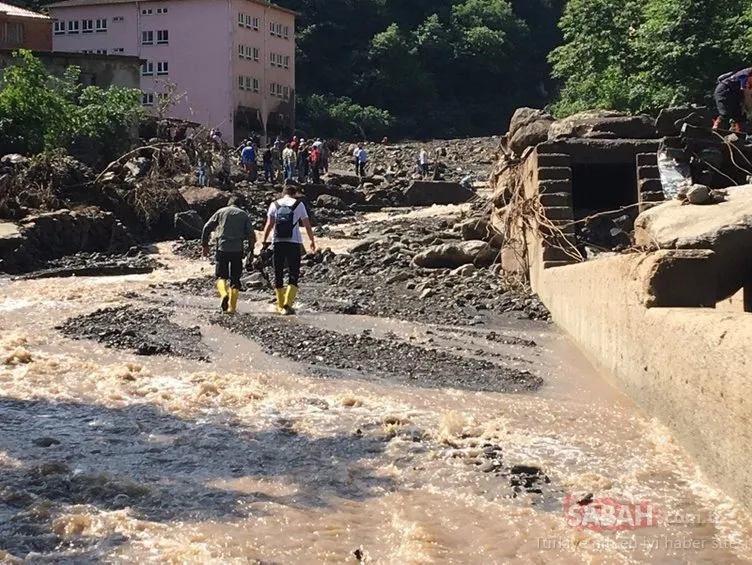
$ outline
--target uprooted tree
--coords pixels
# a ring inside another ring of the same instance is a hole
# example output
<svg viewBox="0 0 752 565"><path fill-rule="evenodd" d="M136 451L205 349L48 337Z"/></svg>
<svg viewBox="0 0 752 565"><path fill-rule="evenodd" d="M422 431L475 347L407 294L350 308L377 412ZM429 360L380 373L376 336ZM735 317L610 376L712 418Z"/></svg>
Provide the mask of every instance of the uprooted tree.
<svg viewBox="0 0 752 565"><path fill-rule="evenodd" d="M69 68L62 77L51 76L45 69L40 60L26 49L14 53L15 64L4 70L2 87L0 91L0 154L15 152L29 155L52 149L64 149L93 165L107 162L130 148L137 124L142 115L141 94L140 90L115 87L104 89L93 86L85 86L79 83L80 69L74 66Z"/></svg>

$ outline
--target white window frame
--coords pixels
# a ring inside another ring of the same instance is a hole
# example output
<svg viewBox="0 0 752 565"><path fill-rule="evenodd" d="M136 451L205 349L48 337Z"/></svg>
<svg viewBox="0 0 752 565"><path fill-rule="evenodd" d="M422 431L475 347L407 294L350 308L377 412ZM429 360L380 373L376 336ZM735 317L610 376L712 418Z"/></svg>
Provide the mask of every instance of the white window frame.
<svg viewBox="0 0 752 565"><path fill-rule="evenodd" d="M142 105L147 106L153 106L154 104L154 94L152 93L143 93L142 96Z"/></svg>
<svg viewBox="0 0 752 565"><path fill-rule="evenodd" d="M122 16L117 16L112 18L113 22L120 22L124 21L124 17Z"/></svg>
<svg viewBox="0 0 752 565"><path fill-rule="evenodd" d="M151 8L143 8L141 11L141 15L152 15L153 13L153 9Z"/></svg>
<svg viewBox="0 0 752 565"><path fill-rule="evenodd" d="M258 17L253 17L252 20L252 29L255 31L259 31L260 23L260 18Z"/></svg>
<svg viewBox="0 0 752 565"><path fill-rule="evenodd" d="M154 43L154 31L142 31L142 34L141 45L153 45Z"/></svg>
<svg viewBox="0 0 752 565"><path fill-rule="evenodd" d="M274 67L278 66L276 64L276 54L272 52L271 54L270 52L270 66Z"/></svg>
<svg viewBox="0 0 752 565"><path fill-rule="evenodd" d="M122 48L114 48L112 49L113 53L124 53L124 48L120 47Z"/></svg>
<svg viewBox="0 0 752 565"><path fill-rule="evenodd" d="M148 76L154 76L154 63L152 62L147 61L142 65L141 70L141 76L145 77Z"/></svg>
<svg viewBox="0 0 752 565"><path fill-rule="evenodd" d="M54 22L53 31L54 35L65 35L66 31L66 21L64 20L55 20Z"/></svg>
<svg viewBox="0 0 752 565"><path fill-rule="evenodd" d="M290 63L290 56L285 55L284 58L283 66L285 69L289 69Z"/></svg>
<svg viewBox="0 0 752 565"><path fill-rule="evenodd" d="M89 34L94 32L94 20L92 19L83 19L85 20L81 20L81 32L84 34Z"/></svg>
<svg viewBox="0 0 752 565"><path fill-rule="evenodd" d="M69 21L68 22L68 34L78 34L79 32L79 21L77 20L71 20Z"/></svg>
<svg viewBox="0 0 752 565"><path fill-rule="evenodd" d="M162 7L164 8L157 8L155 13L163 15L168 13L168 8L166 7Z"/></svg>
<svg viewBox="0 0 752 565"><path fill-rule="evenodd" d="M277 97L282 98L283 94L283 88L281 84L277 83L276 86Z"/></svg>
<svg viewBox="0 0 752 565"><path fill-rule="evenodd" d="M269 27L270 35L274 36L276 27L274 22L270 21L269 23Z"/></svg>
<svg viewBox="0 0 752 565"><path fill-rule="evenodd" d="M239 75L238 79L238 86L240 90L245 90L245 77L241 75Z"/></svg>
<svg viewBox="0 0 752 565"><path fill-rule="evenodd" d="M290 37L290 30L289 26L284 26L283 29L283 35L284 39L289 39Z"/></svg>
<svg viewBox="0 0 752 565"><path fill-rule="evenodd" d="M270 95L274 97L275 95L276 97L276 84L272 82L271 82L269 86L270 86Z"/></svg>
<svg viewBox="0 0 752 565"><path fill-rule="evenodd" d="M245 48L247 47L239 43L238 48L238 56L240 59L244 59L245 57Z"/></svg>
<svg viewBox="0 0 752 565"><path fill-rule="evenodd" d="M244 77L245 87L244 89L247 91L253 91L252 77Z"/></svg>
<svg viewBox="0 0 752 565"><path fill-rule="evenodd" d="M259 48L253 46L252 51L252 57L253 61L258 62L259 62L260 58L260 52Z"/></svg>
<svg viewBox="0 0 752 565"><path fill-rule="evenodd" d="M245 25L245 14L241 12L238 12L238 26L240 27L244 27Z"/></svg>
<svg viewBox="0 0 752 565"><path fill-rule="evenodd" d="M157 39L156 44L159 45L168 45L169 43L169 30L158 30L157 33ZM162 37L164 38L160 39L160 35L164 36Z"/></svg>
<svg viewBox="0 0 752 565"><path fill-rule="evenodd" d="M156 75L159 76L167 76L169 73L169 62L167 61L161 61L157 63Z"/></svg>
<svg viewBox="0 0 752 565"><path fill-rule="evenodd" d="M102 33L107 32L107 21L106 17L101 19L97 19L96 22L96 32L98 33Z"/></svg>
<svg viewBox="0 0 752 565"><path fill-rule="evenodd" d="M290 87L288 86L284 86L283 89L283 96L285 99L289 99L290 97Z"/></svg>
<svg viewBox="0 0 752 565"><path fill-rule="evenodd" d="M96 52L94 53L102 55L107 55L108 53L109 52L105 49L99 49L94 51Z"/></svg>

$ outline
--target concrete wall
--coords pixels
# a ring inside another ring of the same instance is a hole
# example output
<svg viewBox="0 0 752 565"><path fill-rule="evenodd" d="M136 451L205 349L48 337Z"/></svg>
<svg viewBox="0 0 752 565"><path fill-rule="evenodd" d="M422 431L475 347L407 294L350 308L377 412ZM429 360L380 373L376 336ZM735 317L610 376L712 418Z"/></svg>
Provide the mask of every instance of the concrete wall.
<svg viewBox="0 0 752 565"><path fill-rule="evenodd" d="M61 76L69 66L78 66L81 70L81 81L86 84L104 87L115 86L131 88L139 88L140 82L140 69L141 61L135 57L95 55L91 54L34 52L34 55L40 58L48 72L57 76ZM5 67L15 64L11 50L0 50L0 76Z"/></svg>
<svg viewBox="0 0 752 565"><path fill-rule="evenodd" d="M622 388L650 415L665 423L695 458L710 480L752 509L752 453L750 449L752 409L752 315L701 307L714 304L714 293L705 282L713 268L713 253L708 251L661 251L656 253L623 255L540 271L533 287L551 311L555 322L569 333L592 362Z"/></svg>

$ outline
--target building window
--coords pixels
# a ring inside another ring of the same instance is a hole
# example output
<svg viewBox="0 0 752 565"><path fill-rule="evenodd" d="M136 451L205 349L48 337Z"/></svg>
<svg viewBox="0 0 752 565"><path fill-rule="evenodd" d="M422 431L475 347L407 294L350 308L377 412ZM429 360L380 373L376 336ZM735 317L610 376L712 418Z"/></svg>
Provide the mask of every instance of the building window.
<svg viewBox="0 0 752 565"><path fill-rule="evenodd" d="M244 14L239 12L238 15L238 26L240 27L244 27L245 17L245 15Z"/></svg>
<svg viewBox="0 0 752 565"><path fill-rule="evenodd" d="M252 79L251 77L245 77L245 90L251 91L253 90L253 86Z"/></svg>
<svg viewBox="0 0 752 565"><path fill-rule="evenodd" d="M142 31L142 45L153 45L154 43L154 32L152 31Z"/></svg>
<svg viewBox="0 0 752 565"><path fill-rule="evenodd" d="M283 92L282 85L278 84L276 84L276 92L277 96L281 98L283 94Z"/></svg>
<svg viewBox="0 0 752 565"><path fill-rule="evenodd" d="M241 59L245 58L245 46L243 45L238 45L238 55Z"/></svg>
<svg viewBox="0 0 752 565"><path fill-rule="evenodd" d="M113 17L113 22L120 22L124 21L124 18L121 16L117 16L119 17Z"/></svg>
<svg viewBox="0 0 752 565"><path fill-rule="evenodd" d="M270 35L275 35L275 25L272 21L271 23L270 21L269 26Z"/></svg>
<svg viewBox="0 0 752 565"><path fill-rule="evenodd" d="M161 76L168 75L169 69L167 60L162 62L158 62L157 65L157 75Z"/></svg>
<svg viewBox="0 0 752 565"><path fill-rule="evenodd" d="M169 40L169 37L168 30L160 30L158 31L157 32L157 44L168 44Z"/></svg>
<svg viewBox="0 0 752 565"><path fill-rule="evenodd" d="M270 63L272 67L274 67L276 66L276 62L277 56L275 53L270 53Z"/></svg>
<svg viewBox="0 0 752 565"><path fill-rule="evenodd" d="M143 93L142 98L142 104L146 106L153 106L154 104L154 94L150 93Z"/></svg>
<svg viewBox="0 0 752 565"><path fill-rule="evenodd" d="M290 97L290 87L286 86L284 87L283 88L283 96L285 99L289 99Z"/></svg>
<svg viewBox="0 0 752 565"><path fill-rule="evenodd" d="M290 56L284 56L283 65L284 68L287 69L289 68L290 62Z"/></svg>
<svg viewBox="0 0 752 565"><path fill-rule="evenodd" d="M290 30L289 26L284 26L283 29L283 36L285 39L289 39L290 34Z"/></svg>
<svg viewBox="0 0 752 565"><path fill-rule="evenodd" d="M78 34L79 32L79 21L75 20L68 22L68 33L71 34Z"/></svg>
<svg viewBox="0 0 752 565"><path fill-rule="evenodd" d="M259 92L259 88L260 82L259 84L259 79L255 78L253 78L252 81L252 86L253 92L257 93Z"/></svg>
<svg viewBox="0 0 752 565"><path fill-rule="evenodd" d="M244 90L245 88L244 77L239 75L238 86L240 90Z"/></svg>
<svg viewBox="0 0 752 565"><path fill-rule="evenodd" d="M156 11L157 14L167 14L168 12L168 8L166 7L162 8L157 8Z"/></svg>
<svg viewBox="0 0 752 565"><path fill-rule="evenodd" d="M271 96L275 96L276 92L276 84L274 83L270 83L270 94Z"/></svg>
<svg viewBox="0 0 752 565"><path fill-rule="evenodd" d="M256 31L259 31L260 25L260 19L257 17L253 17L252 20L252 29Z"/></svg>
<svg viewBox="0 0 752 565"><path fill-rule="evenodd" d="M103 50L96 50L96 54L107 55L107 50L105 49L101 49Z"/></svg>
<svg viewBox="0 0 752 565"><path fill-rule="evenodd" d="M96 22L96 31L97 33L102 32L106 32L107 30L107 19L97 19Z"/></svg>
<svg viewBox="0 0 752 565"><path fill-rule="evenodd" d="M258 48L254 47L252 49L252 58L255 62L259 62L260 56L260 52Z"/></svg>
<svg viewBox="0 0 752 565"><path fill-rule="evenodd" d="M65 21L54 21L54 34L57 35L61 35L65 34Z"/></svg>
<svg viewBox="0 0 752 565"><path fill-rule="evenodd" d="M82 20L81 23L82 33L86 34L87 33L93 33L94 29L94 22L91 18L87 20Z"/></svg>
<svg viewBox="0 0 752 565"><path fill-rule="evenodd" d="M142 15L149 15L153 14L153 10L150 8L148 9L142 9L141 12Z"/></svg>
<svg viewBox="0 0 752 565"><path fill-rule="evenodd" d="M154 66L153 62L146 62L142 65L141 70L141 75L144 76L153 76L154 74Z"/></svg>
<svg viewBox="0 0 752 565"><path fill-rule="evenodd" d="M124 48L114 48L112 49L113 53L124 53Z"/></svg>
<svg viewBox="0 0 752 565"><path fill-rule="evenodd" d="M283 27L282 24L278 24L280 23L276 24L276 34L278 37L282 37L282 31Z"/></svg>

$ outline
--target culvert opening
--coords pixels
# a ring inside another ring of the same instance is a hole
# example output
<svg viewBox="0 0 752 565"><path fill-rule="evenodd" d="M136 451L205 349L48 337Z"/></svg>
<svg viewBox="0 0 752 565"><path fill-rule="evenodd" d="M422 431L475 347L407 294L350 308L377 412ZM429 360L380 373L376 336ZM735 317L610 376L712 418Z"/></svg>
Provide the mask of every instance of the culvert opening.
<svg viewBox="0 0 752 565"><path fill-rule="evenodd" d="M573 211L575 220L590 219L577 224L576 232L581 251L585 252L584 245L595 249L614 250L624 249L632 245L630 237L638 211L635 205L638 201L637 172L635 161L611 164L572 164L572 193ZM626 207L631 207L622 211Z"/></svg>

